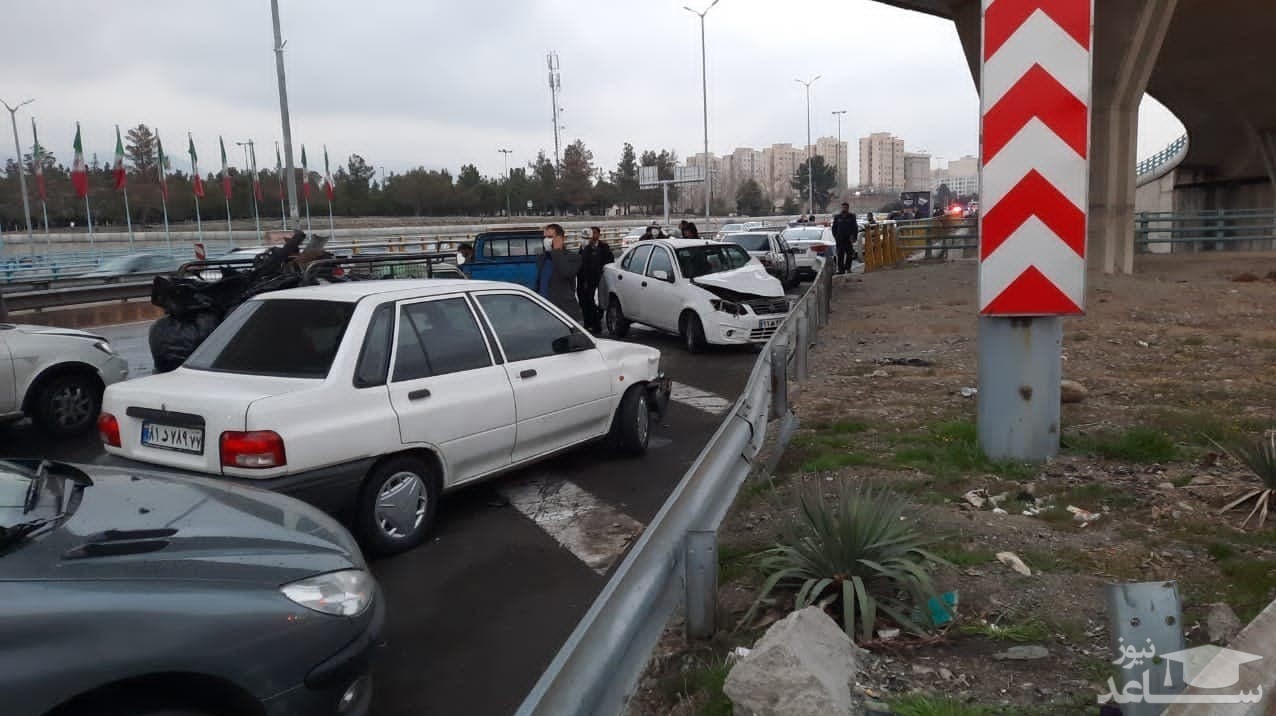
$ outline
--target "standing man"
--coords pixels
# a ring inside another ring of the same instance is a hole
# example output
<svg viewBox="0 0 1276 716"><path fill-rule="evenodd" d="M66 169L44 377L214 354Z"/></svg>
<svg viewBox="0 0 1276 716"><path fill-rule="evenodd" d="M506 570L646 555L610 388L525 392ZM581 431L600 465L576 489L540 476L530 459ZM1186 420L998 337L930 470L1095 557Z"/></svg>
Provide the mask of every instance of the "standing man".
<svg viewBox="0 0 1276 716"><path fill-rule="evenodd" d="M601 281L604 266L614 262L614 255L609 245L601 241L601 229L596 226L590 228L587 241L580 251L580 272L577 279L577 295L584 320L584 325L591 333L600 334L602 329L602 318L596 297Z"/></svg>
<svg viewBox="0 0 1276 716"><path fill-rule="evenodd" d="M581 268L581 258L579 254L569 253L565 247L565 234L562 226L558 224L549 224L543 230L544 251L537 255L536 291L578 322L582 320L581 309L576 297L576 281Z"/></svg>
<svg viewBox="0 0 1276 716"><path fill-rule="evenodd" d="M847 274L851 269L854 252L854 245L858 231L857 216L850 211L849 203L844 202L841 206L841 213L834 217L832 228L832 232L835 239L837 251L837 274Z"/></svg>
<svg viewBox="0 0 1276 716"><path fill-rule="evenodd" d="M472 277L471 271L473 267L472 265L475 259L475 253L472 245L468 243L463 243L459 246L458 251L463 262L457 267L468 277Z"/></svg>

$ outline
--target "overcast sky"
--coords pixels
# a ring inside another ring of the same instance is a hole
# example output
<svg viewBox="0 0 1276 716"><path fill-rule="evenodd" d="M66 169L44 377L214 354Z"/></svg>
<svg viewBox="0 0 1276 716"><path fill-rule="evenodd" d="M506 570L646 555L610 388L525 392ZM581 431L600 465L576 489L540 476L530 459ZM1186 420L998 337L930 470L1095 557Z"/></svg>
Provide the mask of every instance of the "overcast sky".
<svg viewBox="0 0 1276 716"><path fill-rule="evenodd" d="M564 144L581 137L603 167L614 168L625 140L642 149L668 147L685 157L703 148L699 21L683 8L684 0L280 0L294 144L306 144L312 168L322 169L322 144L327 143L335 167L353 152L392 172L418 166L453 169L472 161L488 176L503 172L502 147L512 149L511 164L521 166L554 144L544 55L555 49L561 61ZM86 152L106 162L114 147L113 125L126 129L142 122L159 129L176 166L187 170L185 134L193 131L203 171L217 168L217 135L225 136L232 165L244 163L235 141L257 141L259 166L274 166L273 144L281 135L269 0L202 2L43 0L6 4L7 38L0 46L0 97L10 102L36 97L18 116L24 147L30 144L30 116L38 118L43 144L69 165L75 121L82 122ZM951 22L865 0L722 0L707 17L710 148L719 155L742 145L760 148L779 142L806 143L804 90L793 79L823 75L812 89L812 136L837 134L832 110L844 109L843 140L887 130L907 140L907 148L951 160L977 151L977 95ZM1163 108L1144 105L1139 156L1152 153L1182 133L1182 126ZM13 156L8 131L0 133L0 158Z"/></svg>

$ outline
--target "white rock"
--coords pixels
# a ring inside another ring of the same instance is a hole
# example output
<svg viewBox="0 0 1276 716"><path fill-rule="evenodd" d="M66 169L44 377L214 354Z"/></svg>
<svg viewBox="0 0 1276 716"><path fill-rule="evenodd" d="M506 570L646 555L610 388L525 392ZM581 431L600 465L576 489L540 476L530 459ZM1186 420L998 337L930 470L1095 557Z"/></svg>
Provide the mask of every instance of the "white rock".
<svg viewBox="0 0 1276 716"><path fill-rule="evenodd" d="M1242 627L1240 619L1226 603L1217 603L1212 605L1206 619L1206 625L1209 638L1212 643L1223 645L1229 643L1240 631Z"/></svg>
<svg viewBox="0 0 1276 716"><path fill-rule="evenodd" d="M1002 552L996 554L996 559L1002 563L1008 565L1015 571L1025 576L1033 576L1030 568L1024 563L1020 557L1011 552Z"/></svg>
<svg viewBox="0 0 1276 716"><path fill-rule="evenodd" d="M732 667L723 689L734 705L736 714L756 716L845 716L857 713L850 684L860 670L864 654L831 618L818 608L810 607L793 613L771 626L745 657Z"/></svg>

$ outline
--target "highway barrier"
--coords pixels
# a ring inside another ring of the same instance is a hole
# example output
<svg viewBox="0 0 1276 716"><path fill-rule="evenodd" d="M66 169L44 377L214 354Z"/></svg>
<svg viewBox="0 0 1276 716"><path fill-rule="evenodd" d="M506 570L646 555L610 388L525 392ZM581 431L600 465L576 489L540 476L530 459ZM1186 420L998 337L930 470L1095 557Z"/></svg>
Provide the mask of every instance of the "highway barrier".
<svg viewBox="0 0 1276 716"><path fill-rule="evenodd" d="M665 627L677 609L685 609L687 632L694 637L707 637L716 631L717 556L716 533L742 484L749 477L773 421L779 429L778 450L796 430L797 420L789 407L790 377L799 385L807 380L807 352L829 320L834 262L825 260L818 275L757 359L742 395L589 609L519 708L518 716L621 715Z"/></svg>
<svg viewBox="0 0 1276 716"><path fill-rule="evenodd" d="M899 228L894 224L875 224L864 227L864 252L863 260L865 265L864 272L870 272L897 265L905 259L901 250L898 236Z"/></svg>

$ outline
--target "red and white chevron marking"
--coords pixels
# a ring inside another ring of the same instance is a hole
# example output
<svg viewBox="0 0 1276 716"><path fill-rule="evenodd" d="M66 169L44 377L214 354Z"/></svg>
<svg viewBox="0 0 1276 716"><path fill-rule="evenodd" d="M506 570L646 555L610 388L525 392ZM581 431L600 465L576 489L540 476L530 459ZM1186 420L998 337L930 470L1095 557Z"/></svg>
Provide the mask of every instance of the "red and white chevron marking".
<svg viewBox="0 0 1276 716"><path fill-rule="evenodd" d="M982 135L983 139L980 244L980 305L983 316L1073 315L1084 311L1089 169L1090 111L1093 33L1093 0L983 0Z"/></svg>

